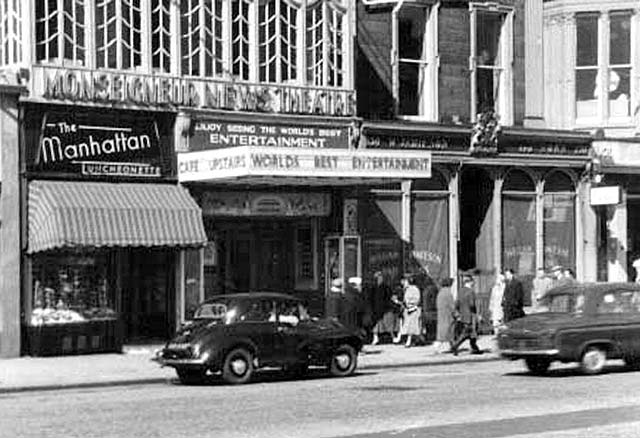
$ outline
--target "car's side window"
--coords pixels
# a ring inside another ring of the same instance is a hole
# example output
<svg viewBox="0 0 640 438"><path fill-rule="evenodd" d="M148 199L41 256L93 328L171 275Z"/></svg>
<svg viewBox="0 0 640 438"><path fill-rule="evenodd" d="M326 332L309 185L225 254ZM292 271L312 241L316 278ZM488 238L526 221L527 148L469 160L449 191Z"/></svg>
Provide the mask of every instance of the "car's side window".
<svg viewBox="0 0 640 438"><path fill-rule="evenodd" d="M246 322L267 322L274 313L273 308L273 302L270 300L258 300L250 303L242 314L239 319Z"/></svg>
<svg viewBox="0 0 640 438"><path fill-rule="evenodd" d="M284 301L279 303L278 314L278 322L293 325L297 325L300 320L299 310L297 302L291 301Z"/></svg>
<svg viewBox="0 0 640 438"><path fill-rule="evenodd" d="M637 292L631 291L615 291L603 295L602 300L598 306L598 313L604 314L629 313L635 313L640 311L638 306L640 298Z"/></svg>

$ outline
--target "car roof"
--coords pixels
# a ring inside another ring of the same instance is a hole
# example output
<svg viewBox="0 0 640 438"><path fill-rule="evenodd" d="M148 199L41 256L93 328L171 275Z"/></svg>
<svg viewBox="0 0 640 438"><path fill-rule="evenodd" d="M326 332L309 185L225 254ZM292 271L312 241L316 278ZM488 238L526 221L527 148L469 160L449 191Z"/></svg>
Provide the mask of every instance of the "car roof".
<svg viewBox="0 0 640 438"><path fill-rule="evenodd" d="M234 299L247 300L266 299L289 300L302 301L302 300L292 295L287 294L283 293L273 292L257 292L245 292L241 293L225 294L217 295L208 299L203 302L208 303L216 301L222 299Z"/></svg>
<svg viewBox="0 0 640 438"><path fill-rule="evenodd" d="M640 291L640 284L628 282L604 282L582 283L578 282L576 283L566 284L550 289L546 294L547 296L567 294L573 294L582 293L592 295L603 294L615 290L623 290Z"/></svg>

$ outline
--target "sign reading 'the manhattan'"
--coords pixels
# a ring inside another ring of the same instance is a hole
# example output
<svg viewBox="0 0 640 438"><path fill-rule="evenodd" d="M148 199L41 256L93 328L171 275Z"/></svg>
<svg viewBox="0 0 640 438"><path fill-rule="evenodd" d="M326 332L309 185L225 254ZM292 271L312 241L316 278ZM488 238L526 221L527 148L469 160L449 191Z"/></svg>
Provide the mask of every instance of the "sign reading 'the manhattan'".
<svg viewBox="0 0 640 438"><path fill-rule="evenodd" d="M167 159L163 155L155 121L148 120L140 123L123 124L119 125L106 118L85 119L77 120L73 117L47 116L43 121L41 134L31 164L31 170L50 172L79 173L88 176L131 177L160 177L163 173L163 162Z"/></svg>

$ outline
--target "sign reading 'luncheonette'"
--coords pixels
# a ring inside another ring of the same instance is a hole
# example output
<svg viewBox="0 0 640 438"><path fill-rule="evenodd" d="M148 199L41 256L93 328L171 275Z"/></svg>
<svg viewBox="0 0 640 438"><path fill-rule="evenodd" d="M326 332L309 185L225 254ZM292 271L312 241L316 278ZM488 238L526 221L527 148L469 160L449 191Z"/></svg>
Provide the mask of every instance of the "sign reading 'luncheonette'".
<svg viewBox="0 0 640 438"><path fill-rule="evenodd" d="M331 149L298 149L258 147L244 147L182 153L178 154L178 172L180 181L197 181L246 176L278 176L301 177L305 176L322 177L361 177L384 178L429 178L431 174L431 156L429 152Z"/></svg>
<svg viewBox="0 0 640 438"><path fill-rule="evenodd" d="M34 66L32 86L33 95L47 99L80 102L89 102L109 104L116 103L148 107L182 107L291 114L306 114L336 116L355 116L355 94L353 90L325 88L311 88L292 85L272 84L251 84L217 80L209 78L178 77L109 71L66 68L50 66Z"/></svg>
<svg viewBox="0 0 640 438"><path fill-rule="evenodd" d="M189 141L189 150L194 151L198 150L215 149L242 146L259 146L301 148L347 148L349 144L349 127L323 127L311 125L267 123L223 122L208 119L204 120L195 120L193 134Z"/></svg>
<svg viewBox="0 0 640 438"><path fill-rule="evenodd" d="M85 118L77 119L73 115L52 113L44 117L36 148L29 148L29 171L74 173L89 176L124 177L138 177L145 178L162 176L166 158L162 156L161 147L157 127L154 121L149 120L126 126L116 126L108 117Z"/></svg>

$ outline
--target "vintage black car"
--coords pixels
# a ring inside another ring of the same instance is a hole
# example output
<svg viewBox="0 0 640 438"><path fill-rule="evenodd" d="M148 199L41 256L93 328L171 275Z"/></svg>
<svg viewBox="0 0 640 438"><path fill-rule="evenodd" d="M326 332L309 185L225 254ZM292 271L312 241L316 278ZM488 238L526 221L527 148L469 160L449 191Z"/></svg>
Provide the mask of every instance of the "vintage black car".
<svg viewBox="0 0 640 438"><path fill-rule="evenodd" d="M622 358L629 366L636 367L640 366L640 285L632 283L597 283L583 284L577 283L553 288L545 295L546 312L532 314L510 322L498 334L498 344L502 356L511 359L524 359L529 370L535 374L545 374L553 361L568 362L579 362L583 371L589 374L601 372L607 359Z"/></svg>
<svg viewBox="0 0 640 438"><path fill-rule="evenodd" d="M225 295L203 302L195 312L193 319L183 326L176 335L153 359L163 365L175 368L179 379L184 383L196 383L202 381L208 373L220 373L226 382L235 384L249 381L257 368L278 367L295 374L303 374L309 366L326 366L333 376L345 376L353 373L357 365L357 357L362 345L362 339L354 332L348 329L336 320L311 318L301 300L286 294L263 292Z"/></svg>

